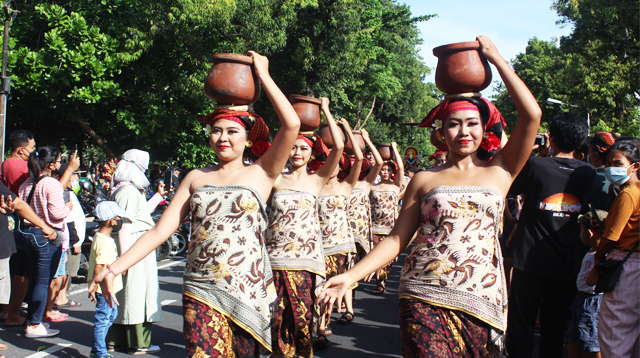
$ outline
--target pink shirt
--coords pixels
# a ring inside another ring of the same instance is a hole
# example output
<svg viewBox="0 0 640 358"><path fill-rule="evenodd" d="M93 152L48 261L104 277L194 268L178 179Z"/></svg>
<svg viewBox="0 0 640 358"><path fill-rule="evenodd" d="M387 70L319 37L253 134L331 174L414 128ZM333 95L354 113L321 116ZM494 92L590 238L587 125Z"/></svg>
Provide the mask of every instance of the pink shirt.
<svg viewBox="0 0 640 358"><path fill-rule="evenodd" d="M30 205L36 214L45 221L46 224L55 229L60 230L64 230L65 224L64 220L69 214L71 210L64 202L63 195L63 187L59 181L47 176L40 180L37 185L32 199ZM33 185L33 181L30 177L20 186L19 195L22 200L26 201ZM29 226L34 226L34 225L25 219L25 223Z"/></svg>

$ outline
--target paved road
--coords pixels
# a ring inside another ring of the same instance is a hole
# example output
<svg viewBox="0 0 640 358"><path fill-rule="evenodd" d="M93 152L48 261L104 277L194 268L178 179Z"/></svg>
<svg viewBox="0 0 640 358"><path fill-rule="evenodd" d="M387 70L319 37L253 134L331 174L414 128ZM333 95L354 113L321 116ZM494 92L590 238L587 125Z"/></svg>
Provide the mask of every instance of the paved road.
<svg viewBox="0 0 640 358"><path fill-rule="evenodd" d="M391 272L387 293L381 296L376 296L369 293L375 286L370 283L362 283L356 291L355 311L356 317L350 325L342 326L332 323L333 334L328 337L331 343L326 350L316 352L316 356L322 358L345 357L352 358L376 356L381 357L401 357L400 335L398 327L398 301L397 292L400 264L396 264ZM52 338L38 340L23 338L24 328L6 328L0 323L0 339L8 345L10 349L0 352L8 358L21 357L35 358L54 357L88 357L93 339L93 327L94 307L87 296L85 283L73 283L69 291L70 298L81 303L80 307L63 310L69 314L69 318L66 322L53 323L52 327L61 330L61 334ZM181 291L184 258L176 258L159 263L159 273L163 314L163 321L153 326L153 343L161 346L162 352L148 356L157 357L185 357L182 327ZM131 357L127 354L115 352L114 357ZM334 314L333 321L340 315Z"/></svg>

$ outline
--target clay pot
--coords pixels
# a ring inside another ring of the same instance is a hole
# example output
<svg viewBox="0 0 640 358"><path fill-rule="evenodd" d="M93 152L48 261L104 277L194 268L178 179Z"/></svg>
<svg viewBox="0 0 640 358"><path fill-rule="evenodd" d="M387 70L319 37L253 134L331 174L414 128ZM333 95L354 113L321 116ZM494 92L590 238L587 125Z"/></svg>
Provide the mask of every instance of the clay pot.
<svg viewBox="0 0 640 358"><path fill-rule="evenodd" d="M225 53L219 53L212 56L211 61L214 63L209 72L204 84L204 90L206 95L218 104L231 105L249 105L254 103L260 97L260 83L253 69L253 59L249 56Z"/></svg>
<svg viewBox="0 0 640 358"><path fill-rule="evenodd" d="M334 144L328 124L326 122L322 122L319 127L317 134L320 136L324 143L328 148L332 148ZM345 135L343 131L341 136L343 141L345 140ZM348 145L348 141L345 145L345 146Z"/></svg>
<svg viewBox="0 0 640 358"><path fill-rule="evenodd" d="M479 92L488 87L492 79L492 74L487 59L479 52L480 46L479 41L471 41L451 44L440 46L433 49L434 56L438 57L438 61L435 78L436 85L443 93L454 93Z"/></svg>
<svg viewBox="0 0 640 358"><path fill-rule="evenodd" d="M354 135L356 144L360 147L361 151L365 152L364 151L366 146L360 130L356 130L352 131ZM350 155L354 155L353 149L354 149L352 140L351 142L350 140L349 142L345 144L345 152Z"/></svg>
<svg viewBox="0 0 640 358"><path fill-rule="evenodd" d="M290 95L290 101L294 109L300 118L301 124L300 131L314 131L320 126L321 120L320 110L321 100L317 98L300 95Z"/></svg>
<svg viewBox="0 0 640 358"><path fill-rule="evenodd" d="M392 155L391 144L389 143L377 143L376 147L379 153L383 160L390 160L392 159Z"/></svg>

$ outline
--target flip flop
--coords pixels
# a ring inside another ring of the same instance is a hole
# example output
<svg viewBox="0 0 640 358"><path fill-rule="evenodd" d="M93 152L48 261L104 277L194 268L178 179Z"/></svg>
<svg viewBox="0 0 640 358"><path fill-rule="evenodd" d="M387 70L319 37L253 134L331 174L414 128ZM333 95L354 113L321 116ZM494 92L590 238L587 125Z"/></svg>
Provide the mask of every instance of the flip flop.
<svg viewBox="0 0 640 358"><path fill-rule="evenodd" d="M59 322L66 321L68 318L68 316L59 315L55 315L51 317L45 317L41 320L44 322Z"/></svg>
<svg viewBox="0 0 640 358"><path fill-rule="evenodd" d="M72 300L68 300L66 303L62 304L56 304L57 307L76 307L81 306L81 303Z"/></svg>

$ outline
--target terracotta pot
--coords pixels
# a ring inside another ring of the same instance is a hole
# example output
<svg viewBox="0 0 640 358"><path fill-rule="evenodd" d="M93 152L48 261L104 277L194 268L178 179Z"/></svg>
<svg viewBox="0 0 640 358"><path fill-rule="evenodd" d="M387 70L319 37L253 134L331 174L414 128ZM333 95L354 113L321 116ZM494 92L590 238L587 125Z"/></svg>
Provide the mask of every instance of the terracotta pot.
<svg viewBox="0 0 640 358"><path fill-rule="evenodd" d="M219 53L212 56L211 61L214 63L209 72L204 84L204 90L206 95L217 103L227 105L249 105L254 103L260 97L260 83L253 69L253 59L249 56L225 53Z"/></svg>
<svg viewBox="0 0 640 358"><path fill-rule="evenodd" d="M355 130L351 132L353 132L355 139L355 141L362 151L364 152L366 146L360 130ZM350 155L354 155L353 149L354 149L352 140L351 142L350 140L349 142L345 144L345 152Z"/></svg>
<svg viewBox="0 0 640 358"><path fill-rule="evenodd" d="M328 148L332 148L334 144L328 124L326 122L322 122L319 127L317 133L321 138L325 144ZM343 141L345 140L345 136L343 131L341 134ZM345 145L345 146L348 145L348 141Z"/></svg>
<svg viewBox="0 0 640 358"><path fill-rule="evenodd" d="M320 110L321 100L317 98L293 94L295 95L290 95L290 101L294 109L300 118L301 124L300 131L314 131L320 126L321 120Z"/></svg>
<svg viewBox="0 0 640 358"><path fill-rule="evenodd" d="M392 155L391 144L389 143L377 143L376 147L379 153L383 160L390 160L392 159Z"/></svg>
<svg viewBox="0 0 640 358"><path fill-rule="evenodd" d="M434 56L438 57L438 61L435 78L436 85L443 93L454 93L479 92L488 87L492 79L492 74L487 60L479 51L480 45L478 41L471 41L451 44L440 46L433 49Z"/></svg>

